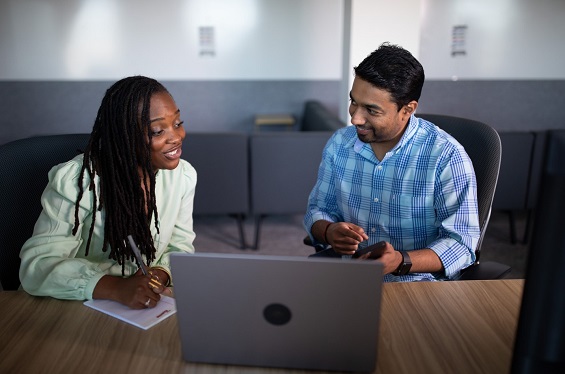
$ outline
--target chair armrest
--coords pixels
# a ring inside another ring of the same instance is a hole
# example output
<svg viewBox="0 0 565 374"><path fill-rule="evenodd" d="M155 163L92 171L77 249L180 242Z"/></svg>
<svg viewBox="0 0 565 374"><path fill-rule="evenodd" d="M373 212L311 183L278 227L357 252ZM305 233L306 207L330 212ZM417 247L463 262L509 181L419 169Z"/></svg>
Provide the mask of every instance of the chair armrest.
<svg viewBox="0 0 565 374"><path fill-rule="evenodd" d="M496 262L492 261L486 261L472 266L462 271L461 275L457 280L479 280L500 279L505 277L511 270L510 266Z"/></svg>
<svg viewBox="0 0 565 374"><path fill-rule="evenodd" d="M303 240L303 243L308 246L314 247L316 253L317 253L324 250L328 248L328 246L324 244L319 243L319 244L314 245L310 237L310 236L307 235Z"/></svg>

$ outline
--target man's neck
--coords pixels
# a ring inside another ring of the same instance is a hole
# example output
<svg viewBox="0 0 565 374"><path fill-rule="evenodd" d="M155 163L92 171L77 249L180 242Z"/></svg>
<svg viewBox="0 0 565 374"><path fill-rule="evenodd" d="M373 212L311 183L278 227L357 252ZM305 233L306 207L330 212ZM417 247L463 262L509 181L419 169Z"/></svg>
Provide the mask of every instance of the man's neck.
<svg viewBox="0 0 565 374"><path fill-rule="evenodd" d="M403 130L392 139L382 142L374 142L370 143L372 149L376 157L379 161L383 160L387 152L396 146L402 137L407 128L407 125Z"/></svg>

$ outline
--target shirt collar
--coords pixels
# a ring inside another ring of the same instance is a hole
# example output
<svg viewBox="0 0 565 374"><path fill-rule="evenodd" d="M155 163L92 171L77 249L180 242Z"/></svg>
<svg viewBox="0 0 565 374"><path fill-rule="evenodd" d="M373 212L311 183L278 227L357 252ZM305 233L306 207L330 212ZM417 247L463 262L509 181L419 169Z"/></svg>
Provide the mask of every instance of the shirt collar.
<svg viewBox="0 0 565 374"><path fill-rule="evenodd" d="M412 114L410 117L408 125L405 131L400 140L388 153L395 152L409 142L416 133L418 125L418 119ZM375 157L372 149L370 144L360 141L356 134L348 143L346 146L353 147L354 151L362 155L367 158L371 158Z"/></svg>
<svg viewBox="0 0 565 374"><path fill-rule="evenodd" d="M418 124L418 119L412 114L410 117L408 125L405 131L400 140L389 152L394 152L399 149L401 148L411 140L416 133L417 132Z"/></svg>

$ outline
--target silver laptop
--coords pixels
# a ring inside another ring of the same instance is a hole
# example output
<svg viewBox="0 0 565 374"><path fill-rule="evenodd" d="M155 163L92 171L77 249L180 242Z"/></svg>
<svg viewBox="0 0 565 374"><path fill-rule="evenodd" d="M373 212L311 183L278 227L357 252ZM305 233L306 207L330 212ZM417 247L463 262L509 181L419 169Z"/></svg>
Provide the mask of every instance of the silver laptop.
<svg viewBox="0 0 565 374"><path fill-rule="evenodd" d="M171 254L171 264L183 358L188 362L339 371L371 372L375 370L376 361L382 280L382 265L376 261L325 259L262 255L210 254Z"/></svg>

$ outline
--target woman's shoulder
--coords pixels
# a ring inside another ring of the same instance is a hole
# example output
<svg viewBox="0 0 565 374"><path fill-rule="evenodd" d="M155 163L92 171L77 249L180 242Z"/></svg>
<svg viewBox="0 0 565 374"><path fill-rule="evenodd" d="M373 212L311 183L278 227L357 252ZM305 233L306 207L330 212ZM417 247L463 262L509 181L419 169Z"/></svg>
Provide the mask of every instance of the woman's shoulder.
<svg viewBox="0 0 565 374"><path fill-rule="evenodd" d="M83 155L81 154L76 156L72 159L54 166L50 170L48 175L50 183L66 183L70 181L74 181L78 179L80 175L83 163Z"/></svg>
<svg viewBox="0 0 565 374"><path fill-rule="evenodd" d="M48 174L48 178L47 191L55 192L58 195L65 196L71 200L76 199L76 197L79 192L79 185L78 181L81 174L83 162L83 155L81 154L70 160L59 164L53 167ZM81 182L83 191L89 190L90 178L86 170Z"/></svg>
<svg viewBox="0 0 565 374"><path fill-rule="evenodd" d="M183 159L180 159L178 168L185 177L193 178L196 179L197 173L197 172L193 166L187 161Z"/></svg>
<svg viewBox="0 0 565 374"><path fill-rule="evenodd" d="M197 177L197 172L193 166L187 161L183 159L179 159L179 165L175 169L171 170L163 170L159 171L158 175L160 174L162 178L172 181L177 180L185 181L189 183L196 183Z"/></svg>

